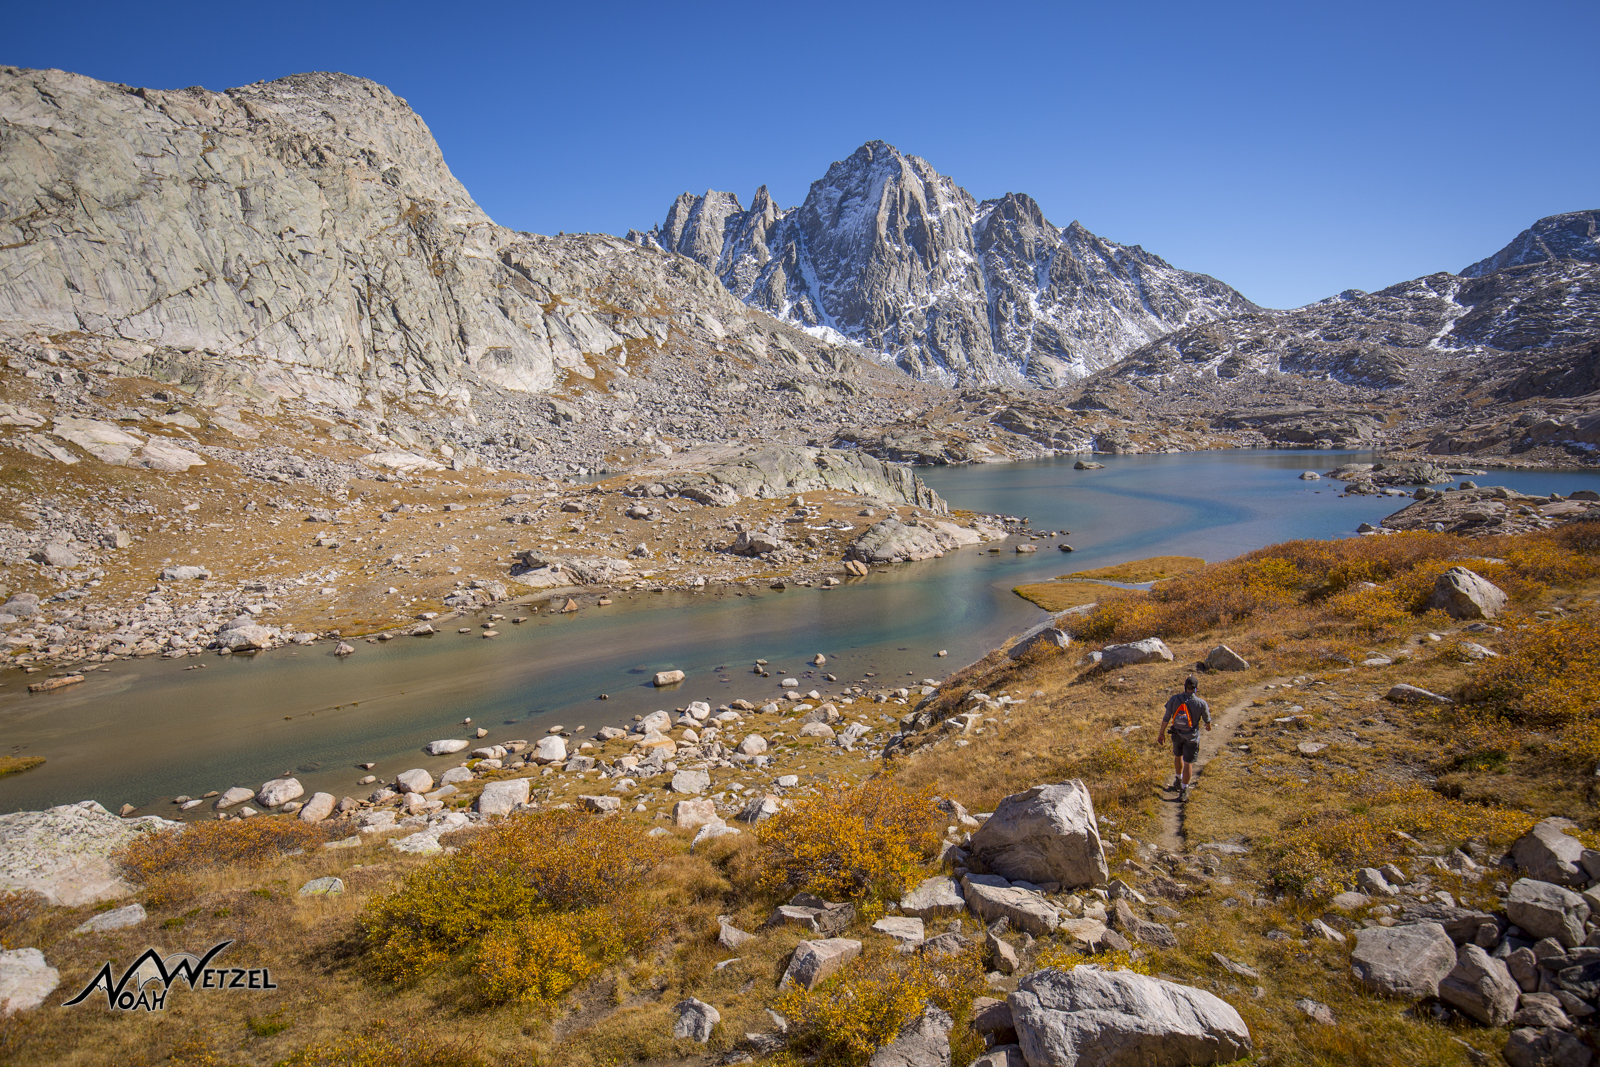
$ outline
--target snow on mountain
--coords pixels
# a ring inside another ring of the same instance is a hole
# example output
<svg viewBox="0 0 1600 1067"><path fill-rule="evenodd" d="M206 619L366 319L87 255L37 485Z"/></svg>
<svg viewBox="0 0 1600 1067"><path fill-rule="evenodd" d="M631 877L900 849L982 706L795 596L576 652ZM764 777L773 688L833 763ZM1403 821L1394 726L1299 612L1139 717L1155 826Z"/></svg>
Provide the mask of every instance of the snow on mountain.
<svg viewBox="0 0 1600 1067"><path fill-rule="evenodd" d="M1137 246L1124 246L1095 236L1076 222L1062 229L1051 224L1031 197L1013 193L981 203L925 161L875 140L830 167L799 207L780 212L763 185L746 211L731 192L680 195L661 226L627 235L634 243L684 255L714 271L735 296L815 334L845 338L880 354L915 376L951 384L1018 383L1057 385L1076 380L1177 329L1258 309L1237 292L1207 275L1179 270Z"/></svg>

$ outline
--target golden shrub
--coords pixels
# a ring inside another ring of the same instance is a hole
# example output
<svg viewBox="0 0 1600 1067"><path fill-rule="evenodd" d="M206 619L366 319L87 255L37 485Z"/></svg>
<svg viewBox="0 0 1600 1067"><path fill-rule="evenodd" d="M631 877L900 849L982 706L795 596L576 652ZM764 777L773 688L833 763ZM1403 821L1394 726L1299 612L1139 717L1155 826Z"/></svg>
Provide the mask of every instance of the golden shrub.
<svg viewBox="0 0 1600 1067"><path fill-rule="evenodd" d="M1495 705L1516 719L1558 726L1592 719L1600 707L1600 618L1592 611L1551 620L1532 620L1512 629L1505 639L1501 656L1483 663L1468 693L1473 702Z"/></svg>
<svg viewBox="0 0 1600 1067"><path fill-rule="evenodd" d="M790 1020L790 1048L820 1067L852 1067L865 1063L875 1050L894 1040L900 1029L930 1005L942 1009L958 1021L969 1015L973 999L982 991L984 971L978 946L956 955L902 954L884 945L873 945L841 972L809 991L795 984L781 994L774 1008Z"/></svg>
<svg viewBox="0 0 1600 1067"><path fill-rule="evenodd" d="M1094 611L1058 623L1080 640L1134 640L1156 634L1177 638L1244 621L1274 619L1302 626L1314 620L1284 614L1309 605L1371 637L1394 637L1407 623L1406 616L1424 613L1438 575L1453 566L1467 566L1505 590L1514 602L1525 602L1542 594L1548 586L1600 575L1600 534L1561 530L1469 540L1454 535L1417 532L1341 540L1284 542L1160 583L1147 592L1109 591ZM1364 583L1376 584L1380 589L1362 589Z"/></svg>
<svg viewBox="0 0 1600 1067"><path fill-rule="evenodd" d="M512 817L469 838L455 854L441 856L414 870L395 892L371 900L361 916L372 972L382 979L408 984L453 963L472 976L485 999L502 1000L517 994L539 1005L652 936L657 928L655 914L630 900L665 856L668 847L636 824L617 819L598 819L569 810ZM554 944L561 936L570 944Z"/></svg>
<svg viewBox="0 0 1600 1067"><path fill-rule="evenodd" d="M1405 855L1396 831L1451 847L1475 838L1508 844L1533 824L1535 818L1522 812L1487 807L1448 798L1414 783L1366 785L1348 780L1341 784L1355 786L1350 807L1333 807L1319 803L1323 790L1308 788L1289 790L1283 800L1285 806L1301 812L1263 842L1274 854L1269 873L1280 888L1299 894L1319 885L1330 891L1349 887L1354 870L1393 861Z"/></svg>
<svg viewBox="0 0 1600 1067"><path fill-rule="evenodd" d="M193 823L179 830L148 832L136 837L116 856L123 873L133 883L143 885L169 878L179 879L196 869L229 866L260 866L293 851L314 848L330 838L331 828L291 818L259 817L251 819Z"/></svg>
<svg viewBox="0 0 1600 1067"><path fill-rule="evenodd" d="M1052 968L1060 970L1069 970L1081 964L1095 964L1110 970L1126 970L1145 975L1153 974L1149 957L1142 955L1136 959L1129 950L1113 950L1096 955L1085 954L1072 945L1059 940L1052 939L1044 943L1037 951L1035 958L1036 968L1040 970Z"/></svg>
<svg viewBox="0 0 1600 1067"><path fill-rule="evenodd" d="M805 890L830 899L850 898L872 905L897 897L924 875L925 863L936 854L946 817L934 807L931 789L907 790L889 775L878 775L857 783L832 783L819 796L801 799L762 824L758 829L763 888Z"/></svg>

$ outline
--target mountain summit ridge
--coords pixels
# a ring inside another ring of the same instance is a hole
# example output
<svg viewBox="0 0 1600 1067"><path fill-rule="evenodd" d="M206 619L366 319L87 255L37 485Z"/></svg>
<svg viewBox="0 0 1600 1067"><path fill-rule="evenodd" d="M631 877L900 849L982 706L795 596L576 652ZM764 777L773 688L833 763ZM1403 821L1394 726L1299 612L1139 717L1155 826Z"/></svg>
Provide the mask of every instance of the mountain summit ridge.
<svg viewBox="0 0 1600 1067"><path fill-rule="evenodd" d="M1031 197L1017 192L981 202L926 161L875 139L829 167L799 206L781 212L762 185L746 211L732 192L682 193L656 228L627 234L633 243L686 256L713 271L737 298L811 332L854 342L883 355L914 376L952 384L1066 384L1110 364L1142 346L1181 327L1257 310L1256 305L1213 277L1176 268L1137 245L1122 245L1096 236L1078 222L1056 228Z"/></svg>

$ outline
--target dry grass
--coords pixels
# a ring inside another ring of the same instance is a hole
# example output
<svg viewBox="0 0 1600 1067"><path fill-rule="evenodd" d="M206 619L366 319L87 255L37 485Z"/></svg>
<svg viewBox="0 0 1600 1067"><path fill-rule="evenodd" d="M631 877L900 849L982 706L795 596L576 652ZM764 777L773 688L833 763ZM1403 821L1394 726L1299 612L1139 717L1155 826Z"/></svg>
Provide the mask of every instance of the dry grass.
<svg viewBox="0 0 1600 1067"><path fill-rule="evenodd" d="M1055 580L1021 585L1013 588L1014 593L1046 611L1056 612L1096 602L1108 587L1095 582Z"/></svg>
<svg viewBox="0 0 1600 1067"><path fill-rule="evenodd" d="M1060 577L1066 579L1089 579L1132 584L1139 584L1167 579L1199 570L1206 566L1206 561L1200 557L1177 556L1158 556L1096 569L1074 572Z"/></svg>
<svg viewBox="0 0 1600 1067"><path fill-rule="evenodd" d="M9 757L0 757L0 776L21 773L45 764L45 759L41 757L23 757L11 756Z"/></svg>

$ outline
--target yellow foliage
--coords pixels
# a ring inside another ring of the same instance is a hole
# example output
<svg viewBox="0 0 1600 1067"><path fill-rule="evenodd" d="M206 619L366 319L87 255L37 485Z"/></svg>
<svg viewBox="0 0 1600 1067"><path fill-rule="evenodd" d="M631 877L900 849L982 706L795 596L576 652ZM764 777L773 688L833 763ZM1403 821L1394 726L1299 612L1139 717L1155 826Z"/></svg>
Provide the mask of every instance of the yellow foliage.
<svg viewBox="0 0 1600 1067"><path fill-rule="evenodd" d="M1600 534L1585 528L1596 524L1580 523L1552 531L1468 540L1453 535L1416 532L1345 540L1284 542L1162 583L1147 592L1106 592L1095 611L1059 622L1078 639L1103 641L1140 639L1156 632L1167 637L1184 636L1250 619L1262 620L1300 606L1323 605L1332 617L1354 623L1356 630L1378 638L1394 636L1409 615L1424 612L1438 575L1452 566L1465 565L1505 590L1514 602L1524 602L1542 594L1549 584L1573 582L1600 574ZM1381 589L1362 589L1364 582L1379 585Z"/></svg>
<svg viewBox="0 0 1600 1067"><path fill-rule="evenodd" d="M1473 838L1508 843L1528 829L1536 820L1523 812L1491 808L1448 798L1412 783L1369 786L1351 781L1357 802L1348 809L1317 805L1323 790L1308 788L1286 790L1285 805L1300 813L1285 823L1281 831L1263 841L1276 853L1270 875L1281 888L1302 893L1317 884L1331 891L1348 887L1355 868L1382 865L1405 855L1395 831L1453 846Z"/></svg>
<svg viewBox="0 0 1600 1067"><path fill-rule="evenodd" d="M1095 955L1088 955L1079 951L1073 946L1058 940L1046 941L1038 950L1035 958L1036 968L1040 970L1047 969L1069 970L1081 964L1094 964L1109 970L1126 970L1145 975L1153 974L1148 957L1134 958L1128 950L1114 950Z"/></svg>
<svg viewBox="0 0 1600 1067"><path fill-rule="evenodd" d="M873 945L841 972L808 992L796 984L780 995L775 1008L790 1020L790 1050L809 1054L807 1061L823 1067L865 1064L874 1051L893 1040L901 1028L930 1005L942 1009L959 1021L969 1013L973 999L982 991L983 967L978 946L958 955L923 954L903 955L884 945Z"/></svg>
<svg viewBox="0 0 1600 1067"><path fill-rule="evenodd" d="M874 905L899 896L924 874L924 864L936 854L945 818L933 805L931 789L908 791L887 775L878 775L856 784L834 782L817 797L802 799L762 824L759 830L764 889L789 888L808 891L829 899L850 898L867 902L864 914L870 917Z"/></svg>
<svg viewBox="0 0 1600 1067"><path fill-rule="evenodd" d="M514 817L469 839L456 854L441 856L413 871L396 892L371 900L360 919L370 948L369 963L377 977L402 983L413 982L449 963L458 963L475 978L480 993L492 1002L518 996L535 1004L547 1005L561 992L654 935L657 918L647 909L630 906L630 893L638 889L666 855L666 846L636 825L617 819L597 819L568 810Z"/></svg>
<svg viewBox="0 0 1600 1067"><path fill-rule="evenodd" d="M331 829L322 825L306 823L294 818L259 817L251 819L193 823L180 830L149 832L134 838L117 856L124 875L134 884L147 884L181 877L197 868L231 866L259 866L293 851L315 847L329 839Z"/></svg>
<svg viewBox="0 0 1600 1067"><path fill-rule="evenodd" d="M1554 727L1558 732L1551 749L1573 762L1591 766L1600 756L1600 614L1593 609L1556 619L1506 620L1515 623L1505 639L1501 657L1484 661L1467 693L1467 700L1492 714L1503 714L1514 722L1541 727Z"/></svg>

